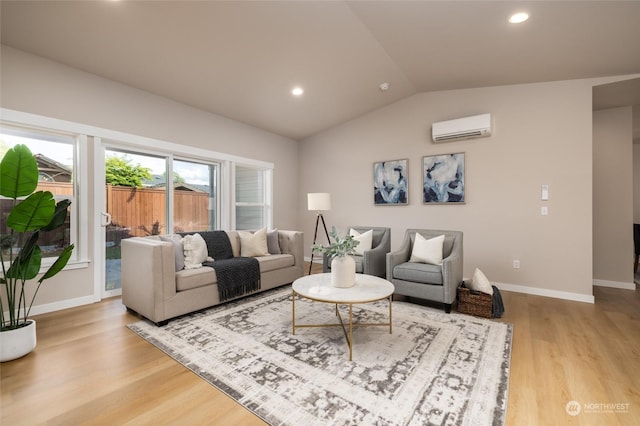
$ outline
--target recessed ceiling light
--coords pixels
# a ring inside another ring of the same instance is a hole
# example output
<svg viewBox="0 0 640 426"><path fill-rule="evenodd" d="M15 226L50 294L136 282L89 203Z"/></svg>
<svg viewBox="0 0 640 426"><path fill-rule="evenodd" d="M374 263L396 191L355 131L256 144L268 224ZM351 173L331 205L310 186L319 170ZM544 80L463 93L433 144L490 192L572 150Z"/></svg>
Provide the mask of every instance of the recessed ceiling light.
<svg viewBox="0 0 640 426"><path fill-rule="evenodd" d="M304 90L300 87L294 87L291 92L294 96L301 96L304 92Z"/></svg>
<svg viewBox="0 0 640 426"><path fill-rule="evenodd" d="M526 22L524 21L528 20L529 16L526 12L520 12L514 14L510 16L509 21L511 23L515 23L513 24L519 23Z"/></svg>

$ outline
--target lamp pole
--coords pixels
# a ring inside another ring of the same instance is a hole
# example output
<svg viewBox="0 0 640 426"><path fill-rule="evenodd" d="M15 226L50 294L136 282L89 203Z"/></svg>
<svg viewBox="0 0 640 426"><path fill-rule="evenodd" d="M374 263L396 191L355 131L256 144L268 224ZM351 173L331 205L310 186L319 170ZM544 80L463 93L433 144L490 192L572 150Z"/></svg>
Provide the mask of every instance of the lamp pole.
<svg viewBox="0 0 640 426"><path fill-rule="evenodd" d="M324 219L321 211L318 211L317 214L315 228L314 238L313 245L315 246L317 240L318 226L320 221L322 221L322 224L327 238L327 242L330 243L330 239ZM311 273L312 266L313 262L314 254L313 249L312 251L311 258L308 275L312 274Z"/></svg>
<svg viewBox="0 0 640 426"><path fill-rule="evenodd" d="M321 220L327 239L327 243L331 243L322 212L331 209L330 193L308 193L308 210L317 212L316 219L314 236L313 245L316 245L319 224ZM308 275L310 275L313 263L314 254L312 249L311 260Z"/></svg>

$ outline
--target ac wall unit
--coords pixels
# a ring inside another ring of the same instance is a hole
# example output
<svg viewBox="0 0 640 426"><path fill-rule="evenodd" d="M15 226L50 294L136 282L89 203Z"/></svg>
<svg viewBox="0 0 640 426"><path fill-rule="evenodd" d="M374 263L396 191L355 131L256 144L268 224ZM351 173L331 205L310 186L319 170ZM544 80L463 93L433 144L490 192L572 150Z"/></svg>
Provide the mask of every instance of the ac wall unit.
<svg viewBox="0 0 640 426"><path fill-rule="evenodd" d="M491 120L491 114L487 113L463 118L433 123L432 128L432 138L435 143L457 140L491 136L492 131Z"/></svg>

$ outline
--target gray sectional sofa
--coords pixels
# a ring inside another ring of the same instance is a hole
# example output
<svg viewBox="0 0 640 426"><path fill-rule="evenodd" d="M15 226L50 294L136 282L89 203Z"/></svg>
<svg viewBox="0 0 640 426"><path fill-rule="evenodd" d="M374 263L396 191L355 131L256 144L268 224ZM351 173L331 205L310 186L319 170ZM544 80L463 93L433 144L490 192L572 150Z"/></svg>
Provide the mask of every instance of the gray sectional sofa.
<svg viewBox="0 0 640 426"><path fill-rule="evenodd" d="M122 240L122 302L129 309L159 325L164 325L169 319L216 305L221 303L218 290L218 280L214 268L206 266L195 269L184 269L176 271L176 258L177 250L172 242L162 240L158 235L148 237L135 237ZM258 291L262 291L290 283L303 275L303 232L280 230L276 233L281 253L255 257L259 263L260 277L260 287ZM241 240L237 231L227 231L234 258L241 255Z"/></svg>

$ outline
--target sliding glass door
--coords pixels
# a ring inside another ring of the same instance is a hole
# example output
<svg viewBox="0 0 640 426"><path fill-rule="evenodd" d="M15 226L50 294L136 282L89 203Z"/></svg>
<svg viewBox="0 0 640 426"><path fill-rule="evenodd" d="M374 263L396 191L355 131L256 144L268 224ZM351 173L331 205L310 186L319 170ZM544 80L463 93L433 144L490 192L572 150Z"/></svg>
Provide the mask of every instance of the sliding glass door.
<svg viewBox="0 0 640 426"><path fill-rule="evenodd" d="M219 209L217 191L219 168L218 163L207 163L183 159L174 159L171 155L161 156L107 147L105 151L105 232L105 278L104 297L119 294L121 287L121 241L126 238L215 229L219 226Z"/></svg>
<svg viewBox="0 0 640 426"><path fill-rule="evenodd" d="M109 219L106 225L105 252L105 295L116 294L121 287L121 241L129 237L155 235L167 232L167 204L166 187L163 176L166 176L166 158L139 153L107 149L105 153L105 192L106 212Z"/></svg>

